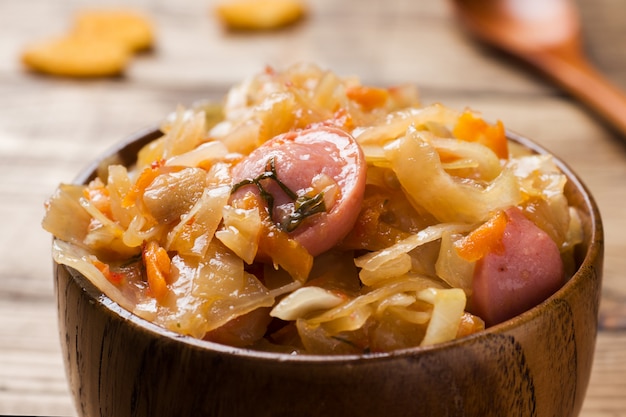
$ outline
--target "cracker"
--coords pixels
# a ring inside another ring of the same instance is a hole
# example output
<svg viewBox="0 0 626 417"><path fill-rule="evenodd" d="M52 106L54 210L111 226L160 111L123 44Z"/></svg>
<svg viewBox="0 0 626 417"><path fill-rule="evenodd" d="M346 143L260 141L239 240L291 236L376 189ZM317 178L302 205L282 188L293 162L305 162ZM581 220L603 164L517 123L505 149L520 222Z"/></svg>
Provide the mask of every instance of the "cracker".
<svg viewBox="0 0 626 417"><path fill-rule="evenodd" d="M36 71L54 75L77 77L95 77L116 75L122 73L130 58L131 53L128 48L118 42L104 39L82 36L71 35L38 42L26 47L22 55L22 60L25 65Z"/></svg>
<svg viewBox="0 0 626 417"><path fill-rule="evenodd" d="M73 33L83 36L88 36L113 40L121 43L129 48L133 52L144 50L152 48L154 40L154 31L152 23L148 18L134 11L119 9L121 10L86 10L78 12L75 17Z"/></svg>
<svg viewBox="0 0 626 417"><path fill-rule="evenodd" d="M255 30L266 30L278 28L291 24L305 15L305 8L303 4L300 0L226 0L217 6L216 13L227 26L234 29Z"/></svg>

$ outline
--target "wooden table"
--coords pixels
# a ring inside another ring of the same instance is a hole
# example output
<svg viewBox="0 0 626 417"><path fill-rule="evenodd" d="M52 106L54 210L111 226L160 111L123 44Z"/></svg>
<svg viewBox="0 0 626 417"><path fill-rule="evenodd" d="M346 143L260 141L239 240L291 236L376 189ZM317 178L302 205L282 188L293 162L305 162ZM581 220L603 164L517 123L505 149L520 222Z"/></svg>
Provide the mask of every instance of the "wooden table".
<svg viewBox="0 0 626 417"><path fill-rule="evenodd" d="M424 104L438 101L460 109L469 106L484 113L488 119L501 119L508 128L537 140L571 165L593 192L603 213L606 232L606 259L601 324L592 376L582 417L626 417L626 149L624 139L613 134L582 107L541 78L496 53L476 46L458 30L445 1L311 0L309 18L288 29L269 33L228 33L217 23L210 0L132 0L124 3L150 14L159 33L156 51L136 58L124 78L83 81L36 76L23 70L18 57L23 44L67 29L73 11L99 2L71 0L0 0L0 254L0 414L74 415L73 405L67 389L58 338L50 256L50 237L40 228L44 201L59 182L68 182L90 160L126 135L156 122L180 103L188 104L200 98L218 99L230 85L268 65L281 68L298 61L313 61L342 75L359 75L364 82L386 86L408 81L418 84ZM593 61L617 84L626 90L626 17L623 0L580 0L586 47Z"/></svg>

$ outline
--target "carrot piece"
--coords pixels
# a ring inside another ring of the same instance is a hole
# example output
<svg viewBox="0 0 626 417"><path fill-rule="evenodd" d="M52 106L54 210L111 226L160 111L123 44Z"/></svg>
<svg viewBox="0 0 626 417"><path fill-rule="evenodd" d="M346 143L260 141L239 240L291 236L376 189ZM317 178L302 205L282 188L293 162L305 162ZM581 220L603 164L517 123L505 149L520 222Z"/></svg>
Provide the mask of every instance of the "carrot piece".
<svg viewBox="0 0 626 417"><path fill-rule="evenodd" d="M370 110L374 108L381 107L386 103L389 98L389 91L385 89L365 86L354 86L346 89L346 94L348 98L356 102L366 110Z"/></svg>
<svg viewBox="0 0 626 417"><path fill-rule="evenodd" d="M259 253L261 257L265 256L271 258L274 265L279 265L295 279L303 283L306 281L313 265L313 258L305 248L274 225L264 221L259 244Z"/></svg>
<svg viewBox="0 0 626 417"><path fill-rule="evenodd" d="M164 165L165 161L159 161L154 163L149 167L145 168L139 175L133 186L130 189L122 201L122 207L127 208L131 207L135 204L138 197L143 194L147 187L153 182L156 177L162 173L160 168Z"/></svg>
<svg viewBox="0 0 626 417"><path fill-rule="evenodd" d="M338 126L343 129L348 131L353 130L356 126L351 114L344 108L340 108L333 116L333 122L335 126Z"/></svg>
<svg viewBox="0 0 626 417"><path fill-rule="evenodd" d="M499 211L486 222L472 231L466 236L455 243L456 250L460 257L471 262L476 261L482 258L487 254L492 252L501 253L504 249L502 243L502 239L507 223L507 219L506 215L503 211Z"/></svg>
<svg viewBox="0 0 626 417"><path fill-rule="evenodd" d="M144 247L142 255L146 269L147 279L151 295L161 302L168 293L167 285L170 277L171 267L171 261L165 249L160 246L156 241L149 241Z"/></svg>
<svg viewBox="0 0 626 417"><path fill-rule="evenodd" d="M305 282L311 270L313 263L313 258L305 248L281 230L272 222L266 209L263 208L258 198L251 193L247 193L242 199L237 202L237 207L246 209L257 208L262 218L262 230L260 234L260 238L257 255L257 259L271 260L274 265L278 265L290 274L295 279L301 282Z"/></svg>
<svg viewBox="0 0 626 417"><path fill-rule="evenodd" d="M473 115L470 111L465 111L459 118L456 125L453 130L453 135L461 140L480 143L490 148L500 159L508 159L508 144L503 123L498 120L495 125L490 125L482 119Z"/></svg>
<svg viewBox="0 0 626 417"><path fill-rule="evenodd" d="M109 192L105 185L100 181L92 181L83 191L83 196L87 199L103 214L109 219L113 219L113 216L110 201L110 197Z"/></svg>
<svg viewBox="0 0 626 417"><path fill-rule="evenodd" d="M116 272L111 271L110 266L107 264L98 260L93 260L92 263L105 277L106 279L115 284L119 284L121 282L124 275L122 273Z"/></svg>

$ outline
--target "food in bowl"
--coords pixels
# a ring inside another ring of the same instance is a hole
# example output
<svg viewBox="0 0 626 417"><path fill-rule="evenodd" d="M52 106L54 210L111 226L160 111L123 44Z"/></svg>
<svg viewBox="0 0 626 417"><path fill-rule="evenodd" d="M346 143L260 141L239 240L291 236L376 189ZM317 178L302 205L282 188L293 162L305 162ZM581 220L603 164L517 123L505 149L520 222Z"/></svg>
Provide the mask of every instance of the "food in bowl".
<svg viewBox="0 0 626 417"><path fill-rule="evenodd" d="M107 161L88 184L62 184L47 203L43 227L55 236L53 252L56 262L76 268L122 308L171 331L226 345L275 352L330 355L383 352L447 342L499 324L539 304L560 288L575 271L574 248L584 239L580 216L564 195L567 178L548 154L536 154L508 139L502 122L491 124L471 110L458 111L439 105L422 106L413 87L374 88L310 64L299 64L280 72L269 68L232 87L221 104L199 104L189 109L179 109L161 124L161 135L144 146L131 166Z"/></svg>

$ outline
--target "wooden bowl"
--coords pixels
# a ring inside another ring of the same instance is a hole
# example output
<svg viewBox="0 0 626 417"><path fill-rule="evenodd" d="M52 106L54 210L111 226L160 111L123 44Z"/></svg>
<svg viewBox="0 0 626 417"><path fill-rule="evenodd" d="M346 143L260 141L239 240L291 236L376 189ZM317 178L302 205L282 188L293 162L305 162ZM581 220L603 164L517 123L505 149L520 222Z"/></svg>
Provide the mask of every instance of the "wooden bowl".
<svg viewBox="0 0 626 417"><path fill-rule="evenodd" d="M202 416L276 417L331 416L429 416L576 416L580 411L589 379L595 346L603 257L603 232L598 208L585 186L565 164L556 160L569 179L566 191L569 200L581 213L586 237L577 254L579 270L558 292L538 306L508 321L471 336L435 346L415 348L390 353L346 356L297 356L253 351L225 346L175 334L135 316L112 301L76 270L56 264L55 277L61 340L69 383L79 416L143 417ZM99 163L112 158L126 164L132 164L139 147L160 135L153 129L135 135L86 169L77 180L82 183L93 177ZM511 139L539 153L546 153L545 149L524 138L509 133Z"/></svg>

